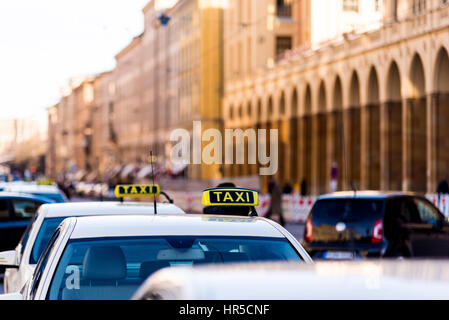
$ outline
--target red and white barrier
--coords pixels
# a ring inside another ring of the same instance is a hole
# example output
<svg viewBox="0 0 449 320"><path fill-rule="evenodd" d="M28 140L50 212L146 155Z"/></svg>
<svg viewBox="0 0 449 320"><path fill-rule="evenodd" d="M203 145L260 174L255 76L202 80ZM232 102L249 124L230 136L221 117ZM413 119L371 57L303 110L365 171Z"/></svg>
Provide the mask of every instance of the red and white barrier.
<svg viewBox="0 0 449 320"><path fill-rule="evenodd" d="M287 222L296 223L304 223L312 207L316 200L316 197L312 196L300 196L299 193L294 193L290 195L283 195L282 204L284 217ZM170 196L175 200L175 204L187 212L201 213L203 209L201 202L202 198L202 192L185 191L187 192L170 192ZM438 201L437 194L429 194L425 197L439 208L442 213L447 217L449 217L449 195L441 195ZM270 198L270 194L259 194L259 205L256 209L260 217L261 216L266 216L269 210ZM278 218L273 216L274 219Z"/></svg>
<svg viewBox="0 0 449 320"><path fill-rule="evenodd" d="M449 195L447 194L443 194L438 197L438 195L436 194L429 194L425 197L430 201L437 207L438 207L445 217L449 217Z"/></svg>

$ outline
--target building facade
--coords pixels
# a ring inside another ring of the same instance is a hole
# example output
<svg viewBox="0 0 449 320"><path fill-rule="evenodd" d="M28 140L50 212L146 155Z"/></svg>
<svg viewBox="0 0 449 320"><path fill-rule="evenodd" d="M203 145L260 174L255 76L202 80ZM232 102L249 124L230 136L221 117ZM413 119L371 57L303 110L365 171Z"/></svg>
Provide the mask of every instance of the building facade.
<svg viewBox="0 0 449 320"><path fill-rule="evenodd" d="M382 27L361 33L353 33L342 38L292 55L281 61L269 72L257 72L251 77L226 83L224 104L226 127L278 128L280 133L279 149L280 167L277 176L283 182L298 184L304 180L310 194L320 194L330 191L331 169L337 167L337 185L339 190L354 189L411 190L419 192L434 192L438 181L448 174L449 157L445 141L449 120L447 111L449 62L448 58L449 42L449 6L445 0L411 1L384 1L385 22ZM232 177L253 172L239 172L239 168L233 167L227 174ZM242 113L241 106L248 106Z"/></svg>
<svg viewBox="0 0 449 320"><path fill-rule="evenodd" d="M108 179L109 173L119 167L127 167L128 172L135 172L148 164L150 150L155 156L154 160L157 168L170 171L183 171L185 176L191 179L208 180L220 179L224 173L220 165L198 164L179 169L170 162L170 150L176 142L170 142L171 132L175 129L184 128L193 137L193 121L201 121L202 126L201 133L210 128L223 128L222 111L223 85L223 25L224 1L181 0L168 9L159 9L157 1L152 0L143 9L144 31L116 55L116 67L113 71L93 77L88 77L69 85L59 103L49 110L49 129L53 133L48 148L55 154L53 164L49 170L50 174L73 171L89 173L90 178ZM161 16L170 17L164 24Z"/></svg>

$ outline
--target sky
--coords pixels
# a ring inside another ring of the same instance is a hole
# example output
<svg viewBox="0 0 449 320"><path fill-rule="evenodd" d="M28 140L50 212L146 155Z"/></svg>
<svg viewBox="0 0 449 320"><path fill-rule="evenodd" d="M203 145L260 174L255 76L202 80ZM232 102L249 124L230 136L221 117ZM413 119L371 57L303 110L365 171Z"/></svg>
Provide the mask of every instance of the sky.
<svg viewBox="0 0 449 320"><path fill-rule="evenodd" d="M46 121L46 109L56 103L60 97L60 88L67 83L72 76L90 75L113 69L115 65L115 55L131 41L133 37L139 35L143 30L143 16L142 9L150 0L0 0L0 118L17 118L36 116L42 121Z"/></svg>

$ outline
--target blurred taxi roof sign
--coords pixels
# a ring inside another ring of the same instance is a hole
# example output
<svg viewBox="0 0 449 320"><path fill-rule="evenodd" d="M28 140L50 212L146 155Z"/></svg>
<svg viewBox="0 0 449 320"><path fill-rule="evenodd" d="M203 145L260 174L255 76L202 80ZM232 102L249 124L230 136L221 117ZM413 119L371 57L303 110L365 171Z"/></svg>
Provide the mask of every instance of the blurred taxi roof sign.
<svg viewBox="0 0 449 320"><path fill-rule="evenodd" d="M128 198L151 197L156 197L160 195L160 189L159 185L117 185L114 193L117 198L123 198L127 197Z"/></svg>
<svg viewBox="0 0 449 320"><path fill-rule="evenodd" d="M206 206L258 206L259 202L258 192L254 190L250 189L242 188L220 187L218 188L213 188L207 189L203 191L202 200L202 204Z"/></svg>
<svg viewBox="0 0 449 320"><path fill-rule="evenodd" d="M53 185L54 183L54 181L50 179L38 179L40 180L36 180L36 184L39 185Z"/></svg>

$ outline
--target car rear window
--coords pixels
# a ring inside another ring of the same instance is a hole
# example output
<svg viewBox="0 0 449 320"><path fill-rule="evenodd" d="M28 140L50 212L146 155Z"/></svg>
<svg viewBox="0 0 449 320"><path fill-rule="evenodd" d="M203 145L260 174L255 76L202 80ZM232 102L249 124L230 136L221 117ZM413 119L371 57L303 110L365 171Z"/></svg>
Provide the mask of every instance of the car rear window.
<svg viewBox="0 0 449 320"><path fill-rule="evenodd" d="M312 210L312 219L314 223L323 223L332 225L339 222L353 222L372 221L377 218L377 219L382 217L384 209L384 199L352 199L346 198L344 199L325 199L317 201Z"/></svg>

